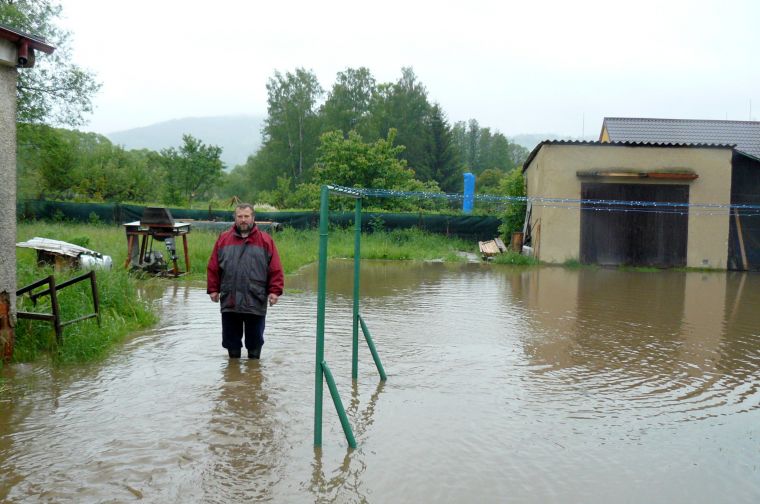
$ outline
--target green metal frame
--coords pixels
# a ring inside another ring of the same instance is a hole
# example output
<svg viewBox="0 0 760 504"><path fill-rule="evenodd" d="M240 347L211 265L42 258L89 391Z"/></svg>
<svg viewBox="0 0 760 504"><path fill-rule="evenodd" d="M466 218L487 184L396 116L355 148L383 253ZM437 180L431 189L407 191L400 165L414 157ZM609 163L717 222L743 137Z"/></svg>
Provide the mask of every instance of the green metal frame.
<svg viewBox="0 0 760 504"><path fill-rule="evenodd" d="M356 442L331 372L324 358L324 337L327 269L327 257L329 210L329 193L333 192L340 195L356 199L355 212L354 282L353 296L352 369L352 378L355 382L358 377L358 334L360 325L381 379L385 381L387 377L368 328L359 313L361 228L362 193L357 190L324 185L321 189L320 199L319 252L316 353L315 366L315 390L314 447L322 446L322 424L323 382L327 381L330 392L348 443L351 448L356 448Z"/></svg>

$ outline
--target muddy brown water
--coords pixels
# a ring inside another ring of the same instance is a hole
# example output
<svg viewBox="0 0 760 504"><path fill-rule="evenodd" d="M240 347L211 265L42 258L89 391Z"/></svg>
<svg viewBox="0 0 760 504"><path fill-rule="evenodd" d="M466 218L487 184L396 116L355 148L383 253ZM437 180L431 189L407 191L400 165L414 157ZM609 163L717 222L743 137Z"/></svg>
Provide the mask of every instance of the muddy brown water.
<svg viewBox="0 0 760 504"><path fill-rule="evenodd" d="M349 450L325 387L323 447L313 448L316 275L312 267L287 280L289 291L270 312L262 361L229 361L220 345L218 306L209 302L202 285L170 284L154 297L163 314L158 327L132 337L103 364L55 369L43 364L5 366L0 399L0 502L536 502L701 502L760 503L760 274L645 272L550 268L523 270L476 264L365 262L362 268L362 310L389 377L381 384L366 345L361 345L358 381L351 382L351 325L352 263L339 261L329 264L325 357L334 375L358 443L357 450Z"/></svg>

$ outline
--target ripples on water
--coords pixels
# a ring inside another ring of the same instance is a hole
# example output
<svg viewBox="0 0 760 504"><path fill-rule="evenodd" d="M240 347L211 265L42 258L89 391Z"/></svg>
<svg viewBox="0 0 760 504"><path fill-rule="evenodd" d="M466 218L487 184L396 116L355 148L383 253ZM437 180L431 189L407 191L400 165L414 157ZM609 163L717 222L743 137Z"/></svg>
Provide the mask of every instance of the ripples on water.
<svg viewBox="0 0 760 504"><path fill-rule="evenodd" d="M381 384L365 344L360 345L360 380L351 383L351 262L331 262L326 327L326 358L334 374L360 448L349 450L325 387L323 449L313 450L314 335L316 330L315 270L309 268L288 281L289 290L269 315L262 361L229 361L220 345L218 306L209 302L201 286L172 285L157 301L163 312L159 328L134 337L104 364L52 371L44 366L17 365L2 370L8 387L0 402L0 500L15 502L231 502L238 501L311 502L760 502L760 314L760 281L753 275L660 272L653 273L545 268L518 270L481 265L366 263L362 269L362 310L390 379Z"/></svg>

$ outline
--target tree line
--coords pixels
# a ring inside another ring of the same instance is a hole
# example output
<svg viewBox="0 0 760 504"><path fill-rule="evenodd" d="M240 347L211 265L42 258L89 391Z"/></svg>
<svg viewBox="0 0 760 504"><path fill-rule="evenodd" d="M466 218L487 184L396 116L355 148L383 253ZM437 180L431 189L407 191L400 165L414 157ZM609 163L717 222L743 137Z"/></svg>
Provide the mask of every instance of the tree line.
<svg viewBox="0 0 760 504"><path fill-rule="evenodd" d="M227 171L220 160L221 148L184 134L182 146L159 151L127 150L100 135L65 128L85 125L85 115L92 111L92 99L100 87L94 75L70 62L69 33L56 24L62 9L57 0L0 0L0 23L46 38L58 48L54 54L39 58L34 68L22 70L18 77L17 181L19 198L51 198L85 201L147 202L182 206L202 201L212 205L234 198L286 208L314 209L318 207L319 187L324 183L428 193L462 192L464 171L477 175L477 192L520 196L524 191L520 169L529 152L474 119L451 124L440 105L430 101L427 90L411 68L402 68L400 77L395 82L378 82L366 67L349 68L338 73L332 87L325 91L313 71L300 68L284 73L276 71L267 83L267 115L262 133L262 146L243 164ZM377 200L369 202L376 208L392 210L445 210L444 199Z"/></svg>
<svg viewBox="0 0 760 504"><path fill-rule="evenodd" d="M394 82L378 83L368 68L360 67L339 72L331 89L326 93L314 73L301 68L285 73L277 72L267 81L268 101L261 148L242 165L234 168L220 189L224 195L288 206L310 206L311 185L323 182L338 183L326 179L327 173L336 174L336 169L329 163L341 162L343 184L361 187L375 187L381 181L388 183L388 178L362 172L367 164L366 153L379 153L385 146L395 149L393 155L402 168L409 170L411 177L396 180L397 186L385 185L387 189L461 192L463 184L463 173L468 171L483 179L480 189L494 192L504 176L522 164L529 153L526 149L510 141L501 133L479 125L476 119L450 124L440 105L429 100L427 91L411 68L402 68L400 78ZM388 166L389 171L397 170L399 166ZM384 171L382 162L375 170ZM388 160L372 159L374 163Z"/></svg>

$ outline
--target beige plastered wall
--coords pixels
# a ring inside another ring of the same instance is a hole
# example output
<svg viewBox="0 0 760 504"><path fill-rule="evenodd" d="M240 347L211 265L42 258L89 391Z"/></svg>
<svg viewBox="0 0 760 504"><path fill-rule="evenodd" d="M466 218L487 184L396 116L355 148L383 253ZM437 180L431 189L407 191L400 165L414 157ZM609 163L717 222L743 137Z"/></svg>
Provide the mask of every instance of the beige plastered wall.
<svg viewBox="0 0 760 504"><path fill-rule="evenodd" d="M647 171L682 169L693 170L699 177L692 181L671 181L639 179L614 180L615 183L689 184L689 204L707 203L725 205L730 204L731 164L732 150L728 148L658 147L633 147L604 144L584 145L560 145L544 144L525 171L528 196L576 200L580 198L582 179L575 174L579 171L613 169ZM546 203L534 202L532 206L531 223L534 253L541 261L555 263L580 259L580 211L575 203ZM688 227L687 266L725 269L727 264L729 222L727 209L706 210L691 208ZM604 182L603 178L593 181Z"/></svg>
<svg viewBox="0 0 760 504"><path fill-rule="evenodd" d="M15 251L16 227L16 91L17 71L15 67L0 64L0 293L7 293L11 306L11 317L15 316L16 268Z"/></svg>

